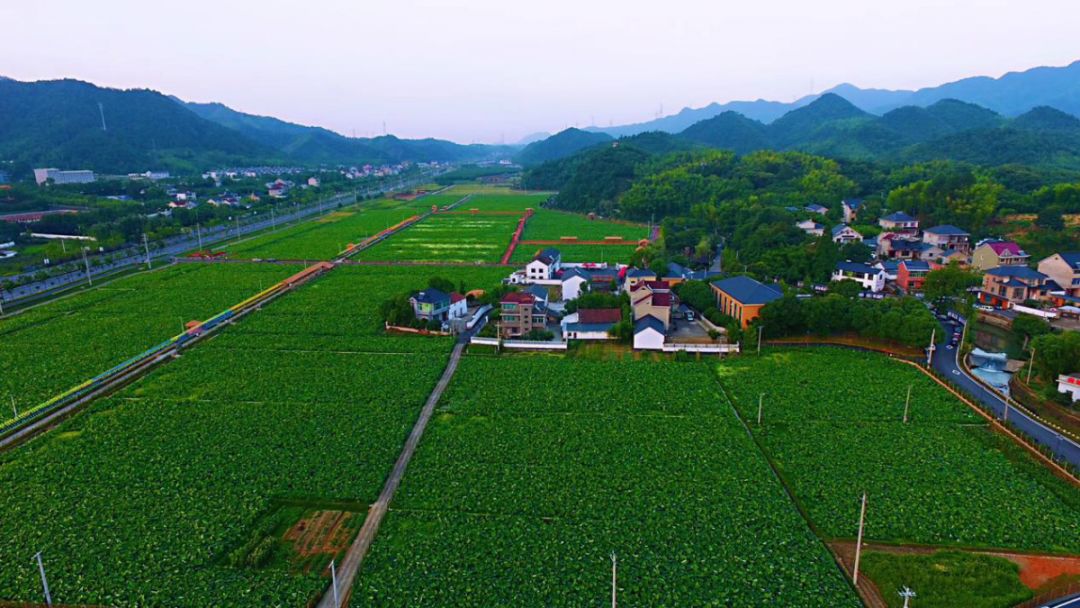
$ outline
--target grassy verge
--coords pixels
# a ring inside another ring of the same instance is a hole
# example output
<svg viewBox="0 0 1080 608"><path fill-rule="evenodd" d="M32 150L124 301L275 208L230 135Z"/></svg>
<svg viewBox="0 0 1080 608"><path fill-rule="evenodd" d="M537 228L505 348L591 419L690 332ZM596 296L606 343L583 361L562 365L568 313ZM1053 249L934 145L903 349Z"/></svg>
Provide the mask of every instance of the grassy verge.
<svg viewBox="0 0 1080 608"><path fill-rule="evenodd" d="M901 554L870 552L864 556L862 569L876 584L889 607L902 607L904 602L898 591L906 586L918 594L911 602L920 608L1007 608L1032 597L1032 592L1023 585L1019 577L1019 566L1003 558L952 551L944 551L929 555Z"/></svg>

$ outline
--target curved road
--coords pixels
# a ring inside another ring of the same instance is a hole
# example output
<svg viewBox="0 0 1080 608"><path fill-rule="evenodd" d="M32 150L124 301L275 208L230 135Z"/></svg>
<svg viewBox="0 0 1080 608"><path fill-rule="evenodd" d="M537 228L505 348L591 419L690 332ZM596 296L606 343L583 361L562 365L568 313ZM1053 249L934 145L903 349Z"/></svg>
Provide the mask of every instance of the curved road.
<svg viewBox="0 0 1080 608"><path fill-rule="evenodd" d="M1067 462L1080 469L1080 445L1074 441L1013 406L1009 406L1001 397L969 377L957 364L957 349L949 343L952 333L963 332L963 324L950 319L942 323L946 330L943 340L937 344L932 363L935 369L958 385L973 398L985 405L1000 419L1004 416L1004 411L1008 408L1008 421L1018 429L1052 451L1057 460ZM1075 605L1080 608L1080 601Z"/></svg>
<svg viewBox="0 0 1080 608"><path fill-rule="evenodd" d="M1051 601L1041 605L1041 608L1080 608L1080 594L1074 594L1060 599Z"/></svg>

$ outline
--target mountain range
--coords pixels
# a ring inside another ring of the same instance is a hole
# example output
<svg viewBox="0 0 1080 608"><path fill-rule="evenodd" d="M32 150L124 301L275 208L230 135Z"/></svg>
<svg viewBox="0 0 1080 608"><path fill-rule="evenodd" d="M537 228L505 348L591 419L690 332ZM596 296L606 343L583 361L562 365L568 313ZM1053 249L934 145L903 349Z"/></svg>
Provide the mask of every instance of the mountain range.
<svg viewBox="0 0 1080 608"><path fill-rule="evenodd" d="M31 166L55 166L65 168L84 168L106 173L167 169L179 172L197 172L215 164L328 164L393 163L403 161L466 161L506 157L511 149L500 146L464 145L436 139L406 140L390 135L372 138L349 138L322 128L299 125L272 118L242 113L221 104L192 104L146 89L122 90L100 87L77 80L42 81L29 83L0 78L0 159L12 161L24 169Z"/></svg>
<svg viewBox="0 0 1080 608"><path fill-rule="evenodd" d="M805 106L827 94L839 95L863 111L879 115L904 106L926 107L944 99L953 99L976 104L1008 117L1014 117L1040 106L1048 106L1080 117L1080 60L1064 67L1038 67L1024 71L1008 73L998 78L972 77L938 86L912 90L864 89L848 83L838 85L819 94L809 95L789 103L763 100L716 103L700 108L684 108L680 112L651 121L612 127L588 127L586 131L607 133L615 138L649 131L680 132L694 124L727 112L734 112L763 123L770 123L791 111Z"/></svg>
<svg viewBox="0 0 1080 608"><path fill-rule="evenodd" d="M693 124L678 133L650 132L623 137L617 140L654 154L696 146L728 149L742 154L762 149L798 150L841 159L911 162L940 159L964 161L984 165L1022 164L1080 170L1080 118L1047 106L1038 106L1012 119L976 104L950 99L942 99L926 107L902 106L879 116L864 111L837 94L829 93L789 112L767 124L730 110ZM515 157L526 166L567 157L581 151L616 141L610 135L570 128L547 139L527 146Z"/></svg>

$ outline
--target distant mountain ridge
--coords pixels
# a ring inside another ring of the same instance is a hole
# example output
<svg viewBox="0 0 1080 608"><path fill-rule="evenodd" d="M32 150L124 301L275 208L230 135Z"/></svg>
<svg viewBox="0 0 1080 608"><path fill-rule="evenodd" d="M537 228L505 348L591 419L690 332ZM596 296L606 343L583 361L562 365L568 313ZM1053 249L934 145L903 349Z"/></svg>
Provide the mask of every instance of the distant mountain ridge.
<svg viewBox="0 0 1080 608"><path fill-rule="evenodd" d="M952 99L976 104L1007 117L1015 117L1039 106L1049 106L1075 116L1080 116L1080 60L1063 67L1038 67L1018 72L1010 72L998 78L979 76L917 90L864 89L844 82L819 94L808 95L789 103L763 100L713 103L701 108L685 108L676 114L640 123L610 127L590 127L585 130L620 137L648 131L680 132L700 121L731 111L763 123L770 123L791 111L805 106L822 96L831 93L841 96L863 111L879 115L904 106L926 107L944 99Z"/></svg>
<svg viewBox="0 0 1080 608"><path fill-rule="evenodd" d="M742 154L764 149L797 150L839 159L880 161L902 163L926 160L956 160L991 166L1015 163L1080 171L1080 119L1052 107L1040 106L1012 119L978 105L951 99L940 100L926 107L904 106L878 116L860 109L839 95L829 93L787 113L768 124L731 111L700 121L675 134L654 131L620 138L618 142L653 155L687 149L695 145L732 150ZM594 133L596 143L589 145L581 130L568 130L529 147L543 152L542 159L553 161L566 158L609 141L604 134Z"/></svg>
<svg viewBox="0 0 1080 608"><path fill-rule="evenodd" d="M373 138L349 138L322 128L299 125L273 118L242 113L217 103L193 104L146 89L121 90L102 87L76 80L24 82L0 78L0 158L14 161L26 174L32 165L90 169L104 173L123 173L165 168L177 172L197 172L218 164L347 164L439 161L454 162L508 157L513 149L505 146L465 145L436 139L404 140L390 135Z"/></svg>

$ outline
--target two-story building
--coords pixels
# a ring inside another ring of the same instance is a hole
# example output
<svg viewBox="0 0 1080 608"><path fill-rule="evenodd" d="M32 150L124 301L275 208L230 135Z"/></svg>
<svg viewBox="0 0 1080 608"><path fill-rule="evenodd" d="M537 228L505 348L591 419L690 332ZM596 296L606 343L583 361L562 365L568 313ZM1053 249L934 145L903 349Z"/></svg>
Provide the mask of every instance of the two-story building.
<svg viewBox="0 0 1080 608"><path fill-rule="evenodd" d="M417 319L425 321L447 321L462 318L467 315L467 302L464 296L455 292L447 293L435 288L429 288L412 294L409 300Z"/></svg>
<svg viewBox="0 0 1080 608"><path fill-rule="evenodd" d="M1029 300L1038 300L1044 298L1046 284L1049 278L1046 274L1025 266L1004 266L988 270L984 275L982 289L978 294L978 299L981 303L1006 308L1014 304L1021 304Z"/></svg>
<svg viewBox="0 0 1080 608"><path fill-rule="evenodd" d="M809 235L818 237L823 236L825 228L824 225L809 219L800 221L795 224L796 227L802 230Z"/></svg>
<svg viewBox="0 0 1080 608"><path fill-rule="evenodd" d="M831 281L842 281L847 280L854 281L859 284L866 290L877 293L884 289L886 281L886 273L882 268L856 262L842 261L837 264L831 277Z"/></svg>
<svg viewBox="0 0 1080 608"><path fill-rule="evenodd" d="M758 317L762 308L767 304L783 297L783 292L778 286L764 284L746 276L736 276L710 283L716 297L717 307L721 313L735 318L743 328L748 327L752 321Z"/></svg>
<svg viewBox="0 0 1080 608"><path fill-rule="evenodd" d="M1080 298L1080 251L1074 252L1056 253L1040 261L1038 265L1038 270L1049 277L1064 291L1066 295L1075 298Z"/></svg>
<svg viewBox="0 0 1080 608"><path fill-rule="evenodd" d="M932 247L936 247L946 254L950 252L958 252L964 254L970 253L970 234L963 230L953 225L940 225L926 229L923 233L922 241Z"/></svg>
<svg viewBox="0 0 1080 608"><path fill-rule="evenodd" d="M656 281L658 278L655 272L647 269L629 268L625 274L624 287L627 293L631 292L639 283L646 281Z"/></svg>
<svg viewBox="0 0 1080 608"><path fill-rule="evenodd" d="M532 260L526 266L525 274L527 282L532 282L540 280L551 280L561 268L561 254L557 249L551 248L545 248L537 253Z"/></svg>
<svg viewBox="0 0 1080 608"><path fill-rule="evenodd" d="M547 311L545 306L537 300L534 295L524 292L512 292L505 295L500 301L499 333L502 338L514 338L523 336L535 329L545 330L547 322Z"/></svg>
<svg viewBox="0 0 1080 608"><path fill-rule="evenodd" d="M939 269L942 267L935 263L922 260L904 260L898 265L896 284L907 293L911 293L921 291L925 282L927 275L933 270Z"/></svg>
<svg viewBox="0 0 1080 608"><path fill-rule="evenodd" d="M997 240L987 240L979 243L972 252L972 266L977 269L983 271L1002 266L1026 265L1031 257L1016 243L1011 241Z"/></svg>
<svg viewBox="0 0 1080 608"><path fill-rule="evenodd" d="M879 219L879 226L886 232L905 234L913 236L918 235L919 229L919 223L917 219L903 212L894 212Z"/></svg>
<svg viewBox="0 0 1080 608"><path fill-rule="evenodd" d="M841 224L832 228L831 233L831 237L834 243L837 243L842 245L854 242L862 242L863 238L861 234L846 224Z"/></svg>
<svg viewBox="0 0 1080 608"><path fill-rule="evenodd" d="M666 330L670 326L672 309L674 305L674 296L668 283L664 281L644 281L637 284L629 293L635 322L645 316L652 316L661 322Z"/></svg>
<svg viewBox="0 0 1080 608"><path fill-rule="evenodd" d="M931 246L918 240L913 239L909 235L897 233L888 233L878 236L876 253L879 258L893 260L924 260L929 253Z"/></svg>

